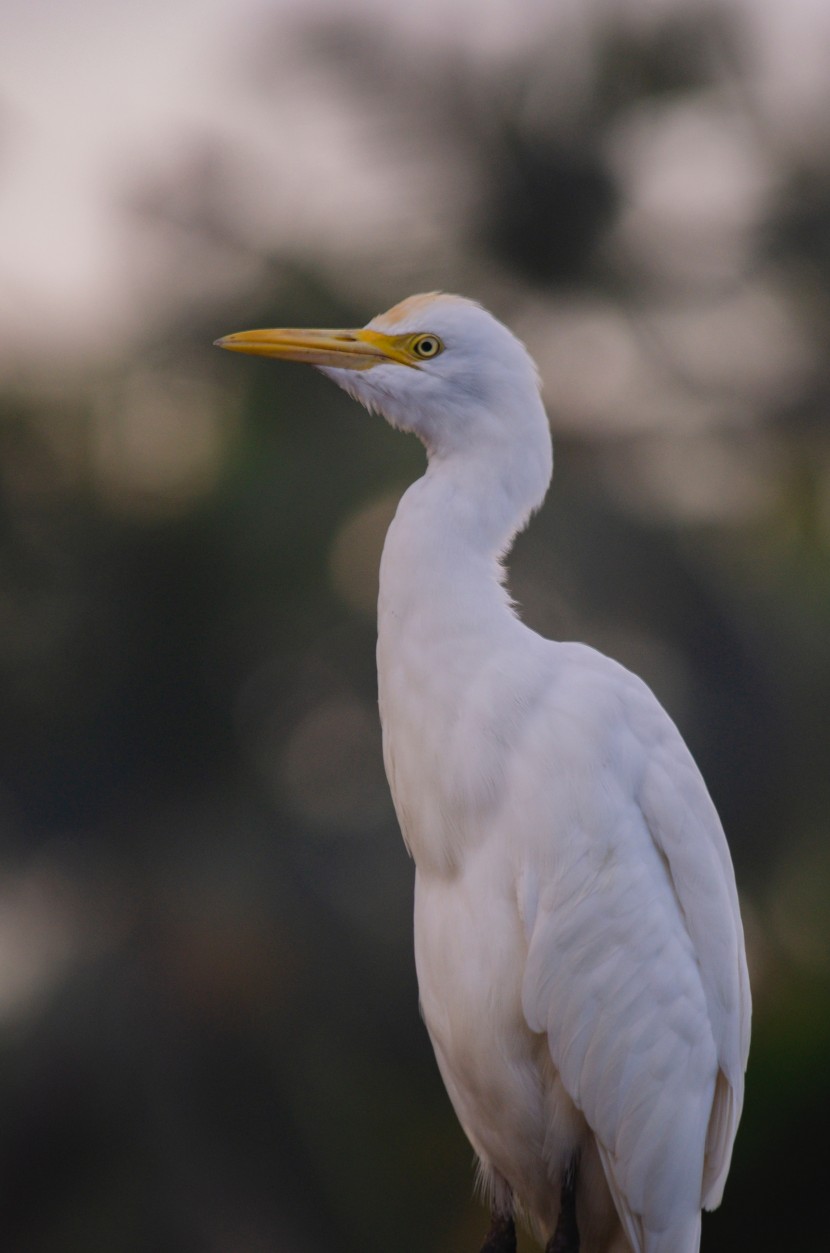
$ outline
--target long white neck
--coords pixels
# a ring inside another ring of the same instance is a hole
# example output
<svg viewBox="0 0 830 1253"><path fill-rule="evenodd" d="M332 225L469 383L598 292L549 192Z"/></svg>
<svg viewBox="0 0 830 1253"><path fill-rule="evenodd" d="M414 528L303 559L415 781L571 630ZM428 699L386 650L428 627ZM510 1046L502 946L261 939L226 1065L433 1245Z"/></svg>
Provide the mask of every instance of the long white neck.
<svg viewBox="0 0 830 1253"><path fill-rule="evenodd" d="M517 533L544 499L552 472L552 450L548 423L538 395L534 394L521 431L508 430L499 445L488 443L480 447L430 451L427 473L405 493L388 533L381 566L380 614L389 609L397 615L435 609L433 598L438 595L459 609L462 601L507 607L508 599L501 585L501 564Z"/></svg>
<svg viewBox="0 0 830 1253"><path fill-rule="evenodd" d="M508 597L502 585L501 552L505 538L495 530L487 539L477 525L477 511L450 474L432 464L426 474L406 491L387 534L380 570L379 633L382 640L386 632L394 636L430 621L435 631L449 630L451 620L457 630L464 624L472 628L482 613L508 612Z"/></svg>
<svg viewBox="0 0 830 1253"><path fill-rule="evenodd" d="M550 441L546 422L536 457L511 466L509 457L432 456L426 474L406 491L388 533L381 564L378 615L378 677L386 768L403 833L419 865L444 873L450 871L470 838L464 823L451 821L450 814L463 812L492 772L478 759L473 778L458 761L457 746L464 733L464 705L476 688L477 678L514 650L518 635L527 633L513 613L502 580L501 560L515 534L544 496L551 469ZM446 837L448 820L456 836Z"/></svg>

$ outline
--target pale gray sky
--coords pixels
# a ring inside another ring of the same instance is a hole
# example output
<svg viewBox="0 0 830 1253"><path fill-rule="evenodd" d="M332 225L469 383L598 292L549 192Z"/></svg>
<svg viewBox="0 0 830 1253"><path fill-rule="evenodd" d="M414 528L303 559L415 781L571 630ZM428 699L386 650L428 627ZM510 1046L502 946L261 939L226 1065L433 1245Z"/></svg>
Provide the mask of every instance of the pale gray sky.
<svg viewBox="0 0 830 1253"><path fill-rule="evenodd" d="M334 213L366 239L410 201L411 189L396 181L365 147L323 76L290 58L291 32L314 12L344 15L339 0L135 0L6 0L0 11L0 333L8 349L31 340L46 323L54 337L79 346L109 326L128 331L133 298L128 227L118 203L138 180L164 174L194 142L216 135L240 153L241 165L259 185L248 206L252 235L292 234L322 246ZM830 95L830 6L823 0L720 0L725 6L742 10L752 28L759 88L787 142L825 142ZM606 0L424 0L415 5L391 6L387 0L364 0L347 8L353 23L381 21L406 40L440 48L455 42L471 55L502 56L554 16L575 48L606 9ZM246 93L243 67L261 29L273 31L282 17L286 27L286 58L279 87L266 108L254 93ZM632 21L683 0L615 0L614 11L626 10Z"/></svg>

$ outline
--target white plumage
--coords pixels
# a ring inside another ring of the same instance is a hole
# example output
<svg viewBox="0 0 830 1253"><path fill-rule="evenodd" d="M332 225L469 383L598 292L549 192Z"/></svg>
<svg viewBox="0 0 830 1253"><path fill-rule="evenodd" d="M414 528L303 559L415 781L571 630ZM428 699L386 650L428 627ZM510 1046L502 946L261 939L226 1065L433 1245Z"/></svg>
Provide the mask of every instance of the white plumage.
<svg viewBox="0 0 830 1253"><path fill-rule="evenodd" d="M705 785L675 726L646 686L625 669L585 645L545 641L517 619L503 586L502 556L545 495L552 467L550 435L532 360L508 330L470 300L436 294L414 297L354 332L250 331L219 342L236 350L310 361L366 405L422 439L429 455L428 471L404 495L388 534L380 570L378 673L385 764L403 836L416 862L415 951L423 1014L452 1104L478 1156L495 1217L488 1250L513 1250L513 1210L521 1210L550 1250L575 1250L574 1217L585 1253L697 1253L701 1210L720 1203L741 1109L749 1037L750 999L735 881L725 837Z"/></svg>

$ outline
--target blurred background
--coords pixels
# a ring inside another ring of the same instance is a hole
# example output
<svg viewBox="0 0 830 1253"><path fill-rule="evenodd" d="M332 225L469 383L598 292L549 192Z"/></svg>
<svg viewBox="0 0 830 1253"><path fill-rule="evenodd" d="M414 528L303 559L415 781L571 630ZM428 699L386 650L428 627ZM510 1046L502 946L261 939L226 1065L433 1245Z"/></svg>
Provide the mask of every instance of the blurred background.
<svg viewBox="0 0 830 1253"><path fill-rule="evenodd" d="M259 325L355 325L416 290L453 289L480 299L523 336L540 364L556 445L555 492L512 559L511 589L537 630L590 642L644 674L689 739L726 824L741 887L756 1004L747 1106L723 1208L704 1222L706 1251L827 1249L825 1205L830 1033L830 768L830 355L830 8L819 0L423 0L416 6L317 0L6 0L0 13L0 1182L0 1242L12 1253L475 1253L487 1218L472 1197L471 1153L450 1112L419 1017L410 938L412 877L382 776L374 668L376 568L384 531L402 489L422 471L423 453L311 371L217 353L215 336Z"/></svg>

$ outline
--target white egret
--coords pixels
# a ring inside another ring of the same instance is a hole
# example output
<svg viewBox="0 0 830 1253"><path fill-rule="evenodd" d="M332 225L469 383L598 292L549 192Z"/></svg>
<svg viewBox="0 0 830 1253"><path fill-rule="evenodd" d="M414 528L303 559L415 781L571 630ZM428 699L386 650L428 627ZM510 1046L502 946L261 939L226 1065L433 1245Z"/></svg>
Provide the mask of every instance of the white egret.
<svg viewBox="0 0 830 1253"><path fill-rule="evenodd" d="M404 494L388 533L381 563L377 658L385 766L403 836L415 861L415 951L422 1011L450 1099L479 1160L493 1219L483 1250L510 1253L516 1248L514 1216L524 1215L550 1253L695 1253L700 1247L701 1212L720 1203L742 1105L750 1019L750 997L734 872L722 828L704 783L674 723L640 679L586 645L546 641L519 621L504 587L503 556L546 494L552 467L551 439L533 362L521 342L480 306L457 296L415 295L354 331L271 330L243 332L217 341L223 348L313 364L364 404L423 441L429 458L426 473Z"/></svg>

